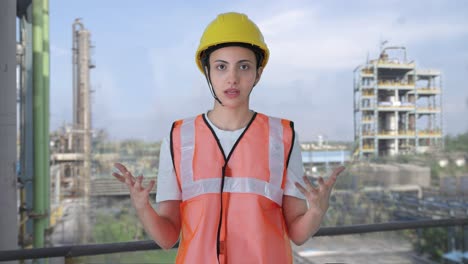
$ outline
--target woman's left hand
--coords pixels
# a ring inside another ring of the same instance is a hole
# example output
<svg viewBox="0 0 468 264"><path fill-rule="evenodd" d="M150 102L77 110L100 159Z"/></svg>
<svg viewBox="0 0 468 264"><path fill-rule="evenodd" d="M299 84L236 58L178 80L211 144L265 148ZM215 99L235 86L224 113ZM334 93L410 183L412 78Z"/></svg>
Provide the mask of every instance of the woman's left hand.
<svg viewBox="0 0 468 264"><path fill-rule="evenodd" d="M338 175L345 169L344 165L334 169L330 177L326 181L321 177L318 178L318 186L314 187L310 181L306 176L303 177L305 185L305 187L300 184L296 182L295 185L299 190L306 198L308 202L309 206L308 211L316 215L318 214L323 217L325 214L329 206L329 200L331 192L336 182Z"/></svg>

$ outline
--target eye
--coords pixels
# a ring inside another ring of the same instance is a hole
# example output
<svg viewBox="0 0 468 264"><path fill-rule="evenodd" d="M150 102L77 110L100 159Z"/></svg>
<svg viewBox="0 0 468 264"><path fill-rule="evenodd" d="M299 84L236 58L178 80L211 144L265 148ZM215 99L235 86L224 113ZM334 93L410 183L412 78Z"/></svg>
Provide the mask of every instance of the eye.
<svg viewBox="0 0 468 264"><path fill-rule="evenodd" d="M239 68L242 70L248 70L250 68L248 64L241 64Z"/></svg>
<svg viewBox="0 0 468 264"><path fill-rule="evenodd" d="M225 70L226 68L227 67L223 64L220 64L216 66L216 69L221 70Z"/></svg>

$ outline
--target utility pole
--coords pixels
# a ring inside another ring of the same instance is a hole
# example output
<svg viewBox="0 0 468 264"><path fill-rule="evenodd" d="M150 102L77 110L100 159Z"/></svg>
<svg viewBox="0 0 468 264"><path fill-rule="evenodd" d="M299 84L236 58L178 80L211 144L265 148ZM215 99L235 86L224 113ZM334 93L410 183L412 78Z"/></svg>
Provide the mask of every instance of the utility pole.
<svg viewBox="0 0 468 264"><path fill-rule="evenodd" d="M18 229L17 220L18 215L17 194L16 158L17 139L16 108L17 104L16 87L16 70L17 66L16 55L16 0L10 0L6 1L0 1L0 147L0 206L2 214L0 218L0 250L8 250L17 249L18 245L17 234Z"/></svg>

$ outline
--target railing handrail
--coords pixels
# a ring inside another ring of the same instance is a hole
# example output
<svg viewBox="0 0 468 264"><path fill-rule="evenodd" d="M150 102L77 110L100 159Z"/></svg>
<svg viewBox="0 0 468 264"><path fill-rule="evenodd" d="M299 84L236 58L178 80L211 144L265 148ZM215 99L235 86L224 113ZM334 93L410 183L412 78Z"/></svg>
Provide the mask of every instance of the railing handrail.
<svg viewBox="0 0 468 264"><path fill-rule="evenodd" d="M75 257L115 253L161 249L153 240L146 240L144 241L139 241L99 244L74 245L45 248L10 250L0 251L0 261L6 261L28 259L34 259L58 257L70 258ZM376 232L395 231L409 229L429 228L434 227L461 226L468 225L468 218L453 218L449 219L429 220L402 221L372 224L368 224L334 227L321 227L314 236L329 236L357 234ZM178 247L177 243L174 248Z"/></svg>

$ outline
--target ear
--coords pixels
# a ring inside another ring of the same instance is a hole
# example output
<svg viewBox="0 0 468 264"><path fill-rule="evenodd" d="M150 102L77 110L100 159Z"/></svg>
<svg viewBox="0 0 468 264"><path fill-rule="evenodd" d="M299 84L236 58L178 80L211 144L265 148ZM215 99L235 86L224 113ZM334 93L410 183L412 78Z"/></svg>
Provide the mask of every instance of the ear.
<svg viewBox="0 0 468 264"><path fill-rule="evenodd" d="M264 67L263 69L263 67L259 67L257 70L256 78L254 84L254 86L258 83L260 79L263 72Z"/></svg>

